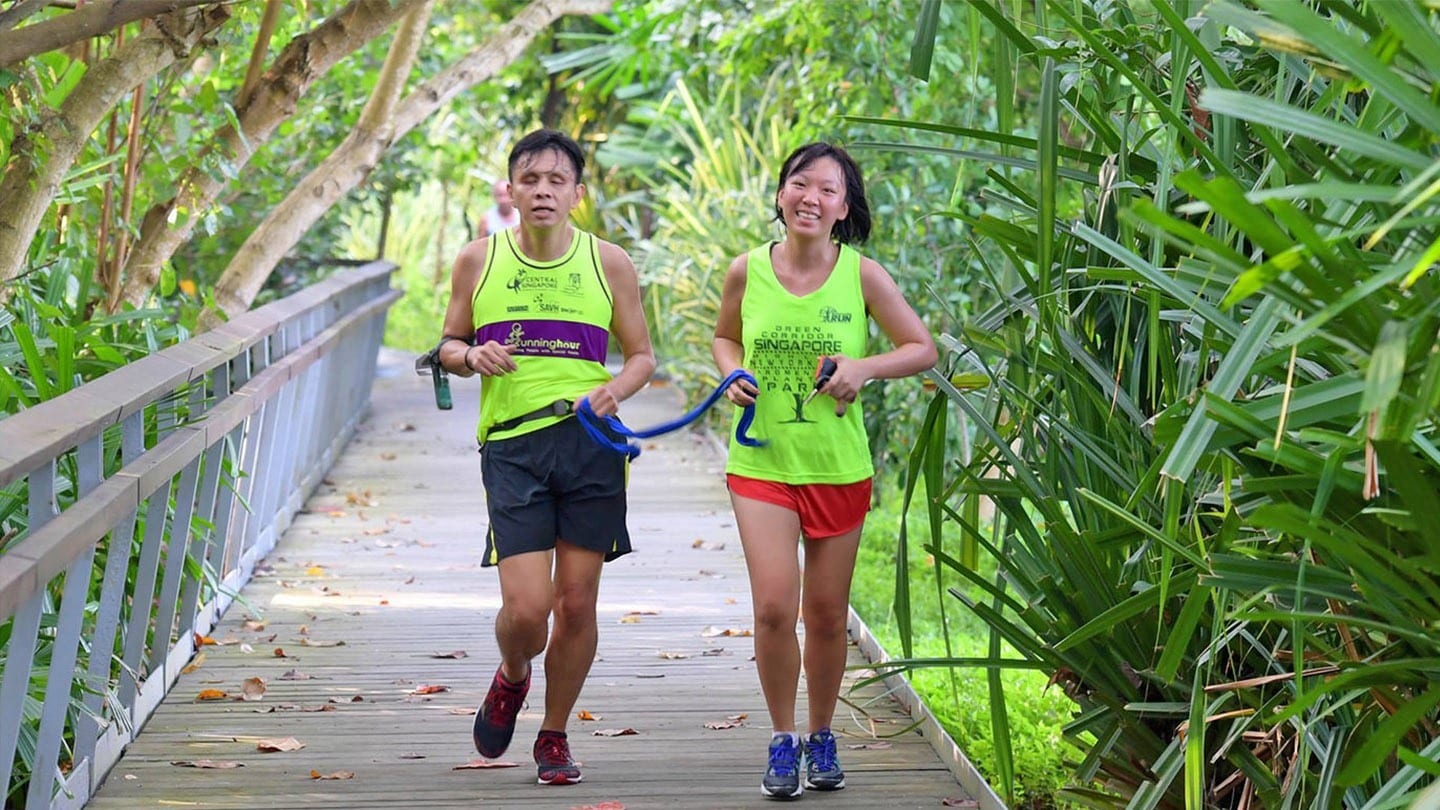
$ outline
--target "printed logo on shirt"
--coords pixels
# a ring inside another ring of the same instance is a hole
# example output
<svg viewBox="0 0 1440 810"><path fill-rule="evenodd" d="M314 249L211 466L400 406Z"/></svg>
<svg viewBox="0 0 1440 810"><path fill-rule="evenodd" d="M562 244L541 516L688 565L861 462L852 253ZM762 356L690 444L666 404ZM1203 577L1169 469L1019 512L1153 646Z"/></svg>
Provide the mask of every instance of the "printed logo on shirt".
<svg viewBox="0 0 1440 810"><path fill-rule="evenodd" d="M542 274L538 275L529 273L526 269L522 268L517 270L514 277L506 284L507 288L516 293L531 290L555 290L558 286L557 279L553 276Z"/></svg>
<svg viewBox="0 0 1440 810"><path fill-rule="evenodd" d="M819 311L819 315L822 322L827 323L849 323L852 319L852 313L846 312L842 312L832 306L824 306Z"/></svg>

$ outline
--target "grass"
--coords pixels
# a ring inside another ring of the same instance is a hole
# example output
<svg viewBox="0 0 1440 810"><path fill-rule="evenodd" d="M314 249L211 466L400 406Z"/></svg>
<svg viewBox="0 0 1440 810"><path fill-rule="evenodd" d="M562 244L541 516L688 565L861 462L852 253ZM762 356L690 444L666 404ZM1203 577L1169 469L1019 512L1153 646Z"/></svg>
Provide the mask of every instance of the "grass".
<svg viewBox="0 0 1440 810"><path fill-rule="evenodd" d="M1017 784L1015 807L1056 807L1055 793L1066 784L1070 766L1065 760L1072 751L1062 738L1062 725L1070 720L1074 704L1056 687L1047 688L1045 675L1033 671L1007 670L1000 675L1006 692ZM851 603L883 647L894 656L901 647L893 609L896 537L900 518L900 490L895 486L883 486L883 479L876 482L882 501L872 510L865 527L852 586ZM987 683L982 669L917 669L907 674L913 687L953 739L993 785L997 779ZM932 558L915 552L908 566L915 595L910 604L915 657L983 657L988 653L989 631L985 623L947 593L944 618L935 585L938 570ZM910 517L918 536L927 536L928 521L922 504L912 504ZM951 576L942 583L944 588L961 588L965 585ZM948 650L944 629L948 621Z"/></svg>

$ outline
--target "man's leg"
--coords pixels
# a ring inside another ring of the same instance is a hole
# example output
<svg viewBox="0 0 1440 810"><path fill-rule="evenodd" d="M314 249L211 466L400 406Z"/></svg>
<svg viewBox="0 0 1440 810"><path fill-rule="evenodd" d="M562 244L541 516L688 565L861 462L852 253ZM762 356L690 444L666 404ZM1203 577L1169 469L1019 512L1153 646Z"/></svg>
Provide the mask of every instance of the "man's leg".
<svg viewBox="0 0 1440 810"><path fill-rule="evenodd" d="M554 590L551 578L553 552L547 550L517 554L500 560L497 566L501 588L502 606L495 619L495 634L500 651L502 676L512 683L520 683L529 675L531 660L545 648L551 607L554 601Z"/></svg>
<svg viewBox="0 0 1440 810"><path fill-rule="evenodd" d="M486 758L496 758L503 754L511 742L518 714L528 693L530 681L530 660L544 648L552 590L549 569L553 553L547 550L519 554L504 558L499 564L502 599L502 606L496 618L495 631L501 654L501 664L476 715L472 733L476 749Z"/></svg>
<svg viewBox="0 0 1440 810"><path fill-rule="evenodd" d="M541 730L564 731L594 659L598 636L596 614L599 581L604 554L584 549L561 540L556 545L552 604L554 617L545 659L546 707Z"/></svg>

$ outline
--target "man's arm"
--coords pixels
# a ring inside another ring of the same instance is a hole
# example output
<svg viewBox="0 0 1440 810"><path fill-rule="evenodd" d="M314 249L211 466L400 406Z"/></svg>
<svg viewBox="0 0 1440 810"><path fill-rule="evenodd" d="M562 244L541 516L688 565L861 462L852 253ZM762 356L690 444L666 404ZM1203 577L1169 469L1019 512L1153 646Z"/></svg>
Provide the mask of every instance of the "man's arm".
<svg viewBox="0 0 1440 810"><path fill-rule="evenodd" d="M475 373L487 375L500 375L515 370L515 365L506 346L490 341L482 346L472 346L474 330L472 296L485 265L486 242L482 239L467 244L461 251L452 270L451 292L441 337L456 337L464 340L445 340L440 347L439 360L445 371L467 378Z"/></svg>
<svg viewBox="0 0 1440 810"><path fill-rule="evenodd" d="M649 382L657 365L641 301L637 274L631 260L624 250L609 242L599 241L599 251L602 267L611 291L613 308L610 330L619 342L624 358L622 367L612 380L588 394L591 407L598 416L616 413L619 402L632 396Z"/></svg>

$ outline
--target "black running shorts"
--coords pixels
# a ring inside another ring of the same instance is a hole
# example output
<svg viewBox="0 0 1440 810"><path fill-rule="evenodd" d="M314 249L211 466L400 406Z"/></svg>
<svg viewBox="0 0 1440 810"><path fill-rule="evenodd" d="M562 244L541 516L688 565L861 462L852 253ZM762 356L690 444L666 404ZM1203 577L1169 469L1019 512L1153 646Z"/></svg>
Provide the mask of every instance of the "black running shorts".
<svg viewBox="0 0 1440 810"><path fill-rule="evenodd" d="M632 551L626 523L628 458L592 440L574 416L541 429L510 438L486 442L481 449L482 482L486 493L489 522L483 566L491 566L509 555L553 549L557 540L604 553L607 562Z"/></svg>

